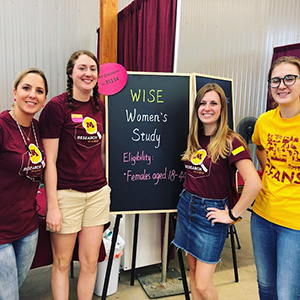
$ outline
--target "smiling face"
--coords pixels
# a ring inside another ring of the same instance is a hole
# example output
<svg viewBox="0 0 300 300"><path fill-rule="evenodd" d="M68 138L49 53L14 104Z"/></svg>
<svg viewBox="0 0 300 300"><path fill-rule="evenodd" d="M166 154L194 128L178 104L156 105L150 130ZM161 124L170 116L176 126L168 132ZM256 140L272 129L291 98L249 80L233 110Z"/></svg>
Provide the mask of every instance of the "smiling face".
<svg viewBox="0 0 300 300"><path fill-rule="evenodd" d="M279 106L284 107L291 107L295 105L299 105L300 95L300 79L298 78L293 86L286 86L282 80L277 88L270 88L273 99L277 102ZM272 78L276 77L283 78L287 75L300 75L299 69L296 65L289 63L281 63L274 68L272 72L271 77Z"/></svg>
<svg viewBox="0 0 300 300"><path fill-rule="evenodd" d="M198 116L204 127L205 134L212 134L216 128L218 123L219 118L221 113L221 100L219 95L216 91L212 90L204 94L204 95L200 103L198 110Z"/></svg>
<svg viewBox="0 0 300 300"><path fill-rule="evenodd" d="M46 89L44 80L39 74L33 73L28 73L21 79L15 87L13 91L14 96L16 100L14 109L16 114L20 116L20 117L25 116L33 117L43 106L46 100Z"/></svg>
<svg viewBox="0 0 300 300"><path fill-rule="evenodd" d="M98 71L96 62L92 58L84 54L79 56L74 65L71 77L73 81L73 97L77 100L88 100L91 92L95 86L97 82L98 76Z"/></svg>

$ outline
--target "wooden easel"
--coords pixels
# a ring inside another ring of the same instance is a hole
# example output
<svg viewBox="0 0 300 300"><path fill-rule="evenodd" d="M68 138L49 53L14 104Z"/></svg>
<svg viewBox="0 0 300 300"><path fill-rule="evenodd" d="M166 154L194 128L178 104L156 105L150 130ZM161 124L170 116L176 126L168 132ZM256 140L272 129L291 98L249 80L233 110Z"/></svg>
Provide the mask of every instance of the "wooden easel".
<svg viewBox="0 0 300 300"><path fill-rule="evenodd" d="M118 0L100 0L100 26L99 57L99 64L111 62L117 62L117 34L118 22L117 24L118 16ZM113 232L112 241L104 283L101 300L105 300L106 299L110 275L113 261L114 251L119 230L120 220L122 218L122 214L117 214ZM131 285L134 285L135 269L136 262L137 244L139 221L139 214L135 214L135 219L133 243L131 278ZM166 218L164 238L163 271L162 277L164 278L166 271L167 263L166 265L168 235L169 213L166 213ZM186 299L189 300L189 293L181 250L178 250L178 257Z"/></svg>
<svg viewBox="0 0 300 300"><path fill-rule="evenodd" d="M119 230L120 220L122 218L122 214L117 214L115 223L113 231L112 241L105 278L104 283L101 299L104 300L106 299L109 282L113 260L114 252L115 247ZM134 285L135 275L136 258L137 250L137 244L139 224L139 214L135 214L134 234L133 241L132 263L131 272L131 285ZM166 281L167 265L168 246L169 224L169 220L170 214L166 213L165 225L164 236L163 259L162 276L162 281ZM189 290L187 282L184 264L181 250L179 249L177 253L178 254L178 258L184 291L185 297L186 300L190 300L189 294ZM175 226L175 222L173 218L173 226Z"/></svg>

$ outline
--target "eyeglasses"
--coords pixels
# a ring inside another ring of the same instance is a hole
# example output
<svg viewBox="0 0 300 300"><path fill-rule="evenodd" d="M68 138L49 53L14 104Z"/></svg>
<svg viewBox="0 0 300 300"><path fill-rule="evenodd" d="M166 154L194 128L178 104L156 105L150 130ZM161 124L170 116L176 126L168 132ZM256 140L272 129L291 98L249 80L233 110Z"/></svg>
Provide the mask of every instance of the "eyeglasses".
<svg viewBox="0 0 300 300"><path fill-rule="evenodd" d="M300 76L296 75L286 75L286 76L282 78L276 77L272 78L268 80L268 83L271 88L276 88L280 86L282 80L283 82L283 84L287 86L291 86L295 84L297 78L300 78Z"/></svg>

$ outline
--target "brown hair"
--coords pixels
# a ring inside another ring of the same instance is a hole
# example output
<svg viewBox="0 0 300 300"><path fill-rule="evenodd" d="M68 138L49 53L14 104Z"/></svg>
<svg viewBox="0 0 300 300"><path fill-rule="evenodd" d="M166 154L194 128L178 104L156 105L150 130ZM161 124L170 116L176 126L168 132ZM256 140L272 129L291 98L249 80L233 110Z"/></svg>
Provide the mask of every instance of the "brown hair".
<svg viewBox="0 0 300 300"><path fill-rule="evenodd" d="M294 56L283 56L281 57L280 57L272 63L268 73L268 81L271 79L272 73L274 69L274 68L283 63L287 64L291 64L295 65L298 68L299 72L299 76L300 74L300 59ZM272 104L272 108L276 108L278 105L278 103L277 102L273 100ZM269 91L269 95L271 95L270 89Z"/></svg>
<svg viewBox="0 0 300 300"><path fill-rule="evenodd" d="M272 73L275 67L283 63L289 64L293 64L294 65L298 68L299 72L299 76L300 74L300 61L297 57L293 56L283 56L274 61L270 68L268 75L268 80L272 79L271 78Z"/></svg>
<svg viewBox="0 0 300 300"><path fill-rule="evenodd" d="M97 71L99 76L100 69L99 64L99 63L97 59L94 54L87 50L78 50L72 54L67 64L66 70L67 78L67 93L68 97L69 107L74 108L74 106L72 102L73 96L73 81L72 77L71 77L76 60L82 55L86 55L93 59L95 62L97 66ZM99 96L98 85L98 81L93 89L93 98L96 110L100 110L100 106L98 102Z"/></svg>

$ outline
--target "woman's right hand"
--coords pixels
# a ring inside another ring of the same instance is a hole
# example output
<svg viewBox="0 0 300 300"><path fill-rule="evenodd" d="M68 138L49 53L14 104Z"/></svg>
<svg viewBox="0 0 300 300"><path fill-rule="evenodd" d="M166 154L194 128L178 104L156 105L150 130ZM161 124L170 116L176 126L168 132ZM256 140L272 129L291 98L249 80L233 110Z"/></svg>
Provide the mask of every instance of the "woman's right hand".
<svg viewBox="0 0 300 300"><path fill-rule="evenodd" d="M62 222L62 215L59 208L57 207L58 208L47 209L46 216L46 223L48 228L53 232L58 232L61 230Z"/></svg>

